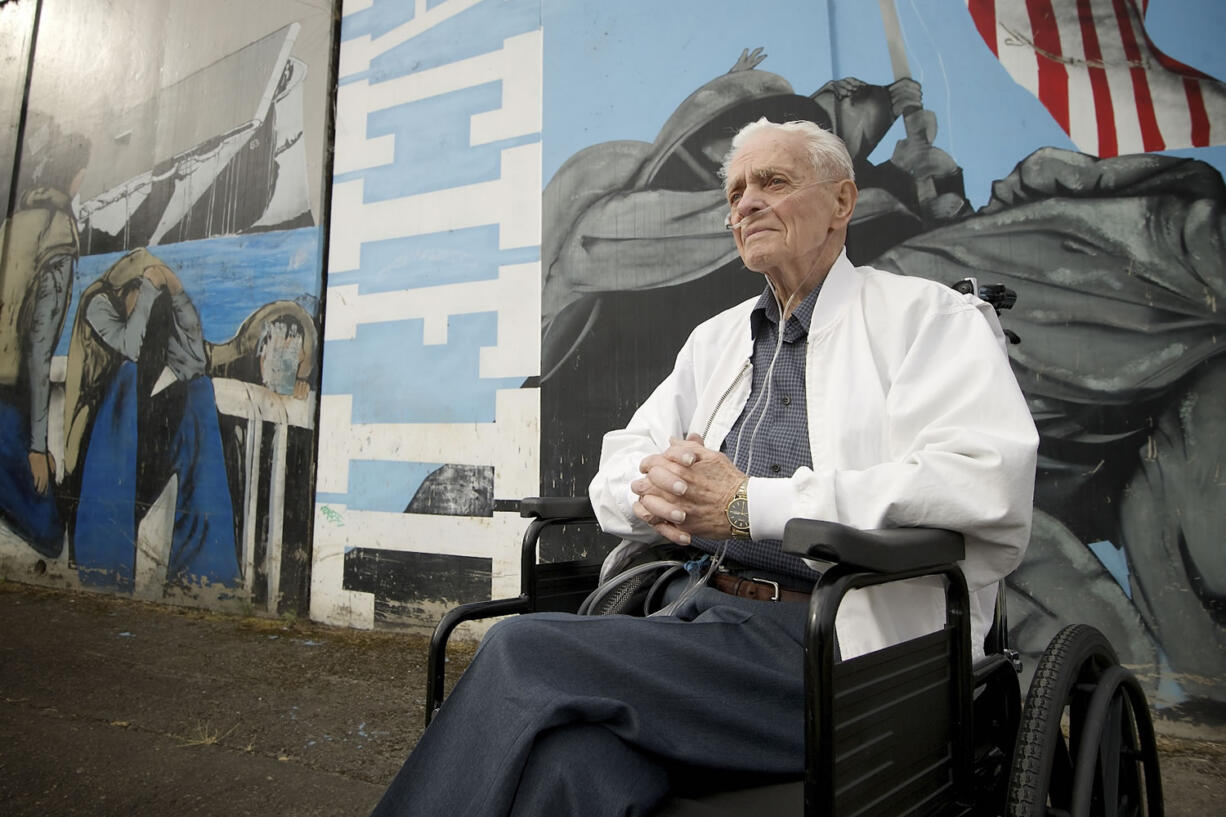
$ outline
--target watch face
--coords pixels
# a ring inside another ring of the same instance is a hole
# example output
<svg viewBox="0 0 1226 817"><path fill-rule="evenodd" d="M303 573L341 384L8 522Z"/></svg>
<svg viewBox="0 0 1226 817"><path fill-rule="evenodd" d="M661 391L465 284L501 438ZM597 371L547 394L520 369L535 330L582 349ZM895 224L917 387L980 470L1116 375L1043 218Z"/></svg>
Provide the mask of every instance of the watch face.
<svg viewBox="0 0 1226 817"><path fill-rule="evenodd" d="M746 498L742 497L736 497L731 501L727 507L727 514L730 524L734 529L747 530L749 526L748 511L748 502Z"/></svg>

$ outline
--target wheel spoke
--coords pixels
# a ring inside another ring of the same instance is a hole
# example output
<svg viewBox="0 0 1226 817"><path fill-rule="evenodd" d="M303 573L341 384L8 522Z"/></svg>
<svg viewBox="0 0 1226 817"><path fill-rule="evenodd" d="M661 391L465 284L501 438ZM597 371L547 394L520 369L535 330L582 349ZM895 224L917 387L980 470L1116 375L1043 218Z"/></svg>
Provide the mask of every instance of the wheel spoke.
<svg viewBox="0 0 1226 817"><path fill-rule="evenodd" d="M1117 688L1112 693L1108 714L1097 754L1097 775L1096 788L1100 797L1103 817L1117 817L1121 799L1127 797L1120 789L1121 754L1123 707L1122 691Z"/></svg>
<svg viewBox="0 0 1226 817"><path fill-rule="evenodd" d="M1058 732L1054 743L1049 786L1048 799L1053 811L1058 809L1066 813L1072 802L1073 768L1071 754L1063 732Z"/></svg>

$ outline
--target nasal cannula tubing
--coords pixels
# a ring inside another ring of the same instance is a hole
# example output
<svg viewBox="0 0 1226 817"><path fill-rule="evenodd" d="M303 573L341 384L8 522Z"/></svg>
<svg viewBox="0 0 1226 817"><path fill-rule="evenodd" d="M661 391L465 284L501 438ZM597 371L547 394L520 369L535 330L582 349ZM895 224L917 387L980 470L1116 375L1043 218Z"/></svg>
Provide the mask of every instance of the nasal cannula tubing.
<svg viewBox="0 0 1226 817"><path fill-rule="evenodd" d="M785 304L780 304L775 283L768 278L768 283L779 311L780 317L776 329L777 338L773 355L767 370L765 386L747 415L747 421L765 400L767 405L762 406L751 433L748 456L745 468L746 475L751 473L754 446L760 426L763 421L773 387L773 372L782 347L785 325L797 293L806 287L818 270L814 268L806 277L800 286L790 294ZM733 462L737 461L745 425L743 423L738 432L734 451Z"/></svg>
<svg viewBox="0 0 1226 817"><path fill-rule="evenodd" d="M736 223L732 224L732 212L727 213L725 220L725 228L734 231L740 229L747 220L754 219L771 211L792 197L808 189L827 183L842 179L832 178L812 182L799 187L784 196L774 203L745 215Z"/></svg>
<svg viewBox="0 0 1226 817"><path fill-rule="evenodd" d="M776 331L777 336L772 359L767 369L765 387L748 411L747 420L758 414L750 435L748 458L744 471L748 474L752 472L753 453L757 435L764 418L773 386L773 372L782 348L785 324L798 292L805 288L819 270L813 268L799 287L790 293L786 303L780 303L775 281L767 279L780 315ZM593 591L580 606L579 614L589 613L617 586L634 577L655 570L663 570L663 574L654 582L648 593L644 607L648 606L656 593L670 577L685 566L684 562L665 560L637 566L608 579ZM725 540L720 544L707 570L696 578L692 575L686 586L677 598L656 613L644 612L651 616L670 615L708 583L712 575L719 571L726 556L729 542ZM812 187L838 179L824 179L803 186L786 195L773 204L748 214L735 224L731 224L731 213L726 217L725 225L728 230L739 230L746 221L767 213L791 197ZM738 460L745 424L742 424L737 436L733 457L734 463Z"/></svg>
<svg viewBox="0 0 1226 817"><path fill-rule="evenodd" d="M817 267L809 272L798 288L793 290L784 304L780 303L775 283L768 276L768 282L780 314L775 348L770 365L767 370L765 388L760 394L749 411L747 421L762 406L751 433L748 457L745 469L746 474L751 472L754 447L760 426L763 421L766 409L762 404L765 399L768 407L773 385L773 372L782 347L785 324L798 291L804 289L817 272ZM735 224L731 223L731 212L727 217L725 224L728 230L740 230L747 220L754 219L770 211L793 196L803 191L819 185L841 179L833 178L816 181L797 188L770 205L747 214ZM737 435L733 461L739 458L740 445L745 427L743 423Z"/></svg>

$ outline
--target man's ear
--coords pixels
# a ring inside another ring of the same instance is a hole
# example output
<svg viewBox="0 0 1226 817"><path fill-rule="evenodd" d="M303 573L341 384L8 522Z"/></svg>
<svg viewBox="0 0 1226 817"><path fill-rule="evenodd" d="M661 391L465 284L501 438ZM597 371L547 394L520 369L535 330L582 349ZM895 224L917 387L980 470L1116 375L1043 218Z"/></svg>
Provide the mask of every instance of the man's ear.
<svg viewBox="0 0 1226 817"><path fill-rule="evenodd" d="M858 189L853 181L848 178L837 183L832 218L833 226L837 228L845 227L849 222L858 198Z"/></svg>

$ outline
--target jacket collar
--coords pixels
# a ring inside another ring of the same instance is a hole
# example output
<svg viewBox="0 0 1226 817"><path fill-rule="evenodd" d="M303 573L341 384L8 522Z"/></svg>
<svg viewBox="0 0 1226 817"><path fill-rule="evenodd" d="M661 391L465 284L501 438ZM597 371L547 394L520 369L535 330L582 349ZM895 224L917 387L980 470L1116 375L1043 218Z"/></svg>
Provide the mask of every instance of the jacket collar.
<svg viewBox="0 0 1226 817"><path fill-rule="evenodd" d="M845 248L834 263L821 286L819 296L814 307L809 329L810 336L829 327L843 310L844 306L852 300L862 285L862 279L848 258Z"/></svg>
<svg viewBox="0 0 1226 817"><path fill-rule="evenodd" d="M809 331L813 313L822 285L820 284L797 305L785 325L785 340L790 342L797 338L806 336ZM765 321L778 325L780 310L773 290L768 283L750 313L750 329L751 337L756 339ZM792 329L792 317L799 325L799 331Z"/></svg>

